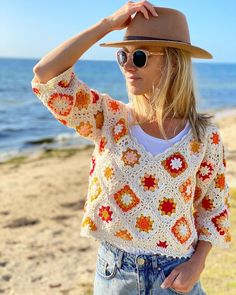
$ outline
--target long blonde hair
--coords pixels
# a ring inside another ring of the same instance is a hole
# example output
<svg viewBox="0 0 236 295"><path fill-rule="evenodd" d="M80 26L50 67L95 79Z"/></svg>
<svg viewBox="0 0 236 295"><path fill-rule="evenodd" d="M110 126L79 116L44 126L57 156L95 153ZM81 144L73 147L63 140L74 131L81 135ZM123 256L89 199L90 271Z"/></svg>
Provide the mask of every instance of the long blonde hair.
<svg viewBox="0 0 236 295"><path fill-rule="evenodd" d="M205 134L206 128L211 122L212 115L204 113L197 113L196 106L196 102L197 94L191 57L190 53L187 52L180 49L168 47L164 48L165 55L165 61L162 71L162 75L160 80L158 86L153 86L152 95L148 100L144 95L135 95L130 92L126 83L128 93L129 101L132 105L132 116L135 121L131 121L131 125L146 122L156 121L161 132L165 139L167 138L163 126L163 121L167 118L179 118L184 121L189 120L194 137L201 142ZM173 69L173 63L174 62L175 66ZM166 100L168 96L169 101Z"/></svg>

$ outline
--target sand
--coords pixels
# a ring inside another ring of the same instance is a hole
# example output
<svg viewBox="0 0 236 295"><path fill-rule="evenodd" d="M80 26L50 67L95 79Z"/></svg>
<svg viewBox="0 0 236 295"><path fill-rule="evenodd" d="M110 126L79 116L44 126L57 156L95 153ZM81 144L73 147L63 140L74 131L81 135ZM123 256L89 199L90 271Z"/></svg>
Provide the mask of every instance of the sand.
<svg viewBox="0 0 236 295"><path fill-rule="evenodd" d="M88 146L81 150L78 150L72 154L62 152L55 155L30 157L23 161L14 161L0 165L0 177L1 181L0 194L0 294L29 295L45 295L50 294L79 295L92 294L92 289L94 277L98 244L96 240L80 236L80 227L88 185L88 177L93 146ZM216 117L216 121L219 127L225 147L227 166L226 179L231 187L236 187L236 142L235 138L236 122L236 112L231 112Z"/></svg>

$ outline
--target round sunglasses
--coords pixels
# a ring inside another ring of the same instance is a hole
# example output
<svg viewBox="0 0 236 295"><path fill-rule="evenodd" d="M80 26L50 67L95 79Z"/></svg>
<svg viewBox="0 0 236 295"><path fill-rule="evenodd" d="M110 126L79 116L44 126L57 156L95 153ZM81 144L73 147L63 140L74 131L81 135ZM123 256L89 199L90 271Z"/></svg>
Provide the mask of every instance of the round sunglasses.
<svg viewBox="0 0 236 295"><path fill-rule="evenodd" d="M128 56L132 55L131 56L133 63L136 67L141 68L145 67L147 63L149 55L164 55L164 52L151 52L147 50L141 49L137 49L130 53L126 51L123 49L119 49L116 53L116 58L119 65L123 67L127 62L128 60Z"/></svg>

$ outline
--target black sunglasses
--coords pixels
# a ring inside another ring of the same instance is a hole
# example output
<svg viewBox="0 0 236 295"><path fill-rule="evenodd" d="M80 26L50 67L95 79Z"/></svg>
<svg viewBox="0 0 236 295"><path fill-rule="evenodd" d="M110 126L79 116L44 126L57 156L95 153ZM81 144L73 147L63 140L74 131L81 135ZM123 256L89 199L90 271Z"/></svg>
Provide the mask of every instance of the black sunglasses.
<svg viewBox="0 0 236 295"><path fill-rule="evenodd" d="M136 67L141 68L145 67L147 63L149 54L150 55L164 55L164 52L151 52L147 50L139 49L137 49L130 53L126 51L123 49L119 49L116 53L116 58L119 65L123 67L127 62L128 60L128 56L131 55L133 63Z"/></svg>

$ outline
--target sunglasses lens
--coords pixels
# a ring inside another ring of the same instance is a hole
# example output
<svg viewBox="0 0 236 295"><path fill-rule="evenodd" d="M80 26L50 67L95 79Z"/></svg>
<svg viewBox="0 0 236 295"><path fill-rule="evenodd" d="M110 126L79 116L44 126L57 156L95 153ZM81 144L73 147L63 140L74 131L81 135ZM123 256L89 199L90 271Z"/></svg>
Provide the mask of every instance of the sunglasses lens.
<svg viewBox="0 0 236 295"><path fill-rule="evenodd" d="M117 53L117 59L118 63L122 66L126 63L127 59L127 55L125 51L121 50L120 49Z"/></svg>
<svg viewBox="0 0 236 295"><path fill-rule="evenodd" d="M145 52L141 51L142 50L138 50L134 52L133 57L133 62L135 65L136 66L140 68L144 66L146 62L147 57L146 56Z"/></svg>

